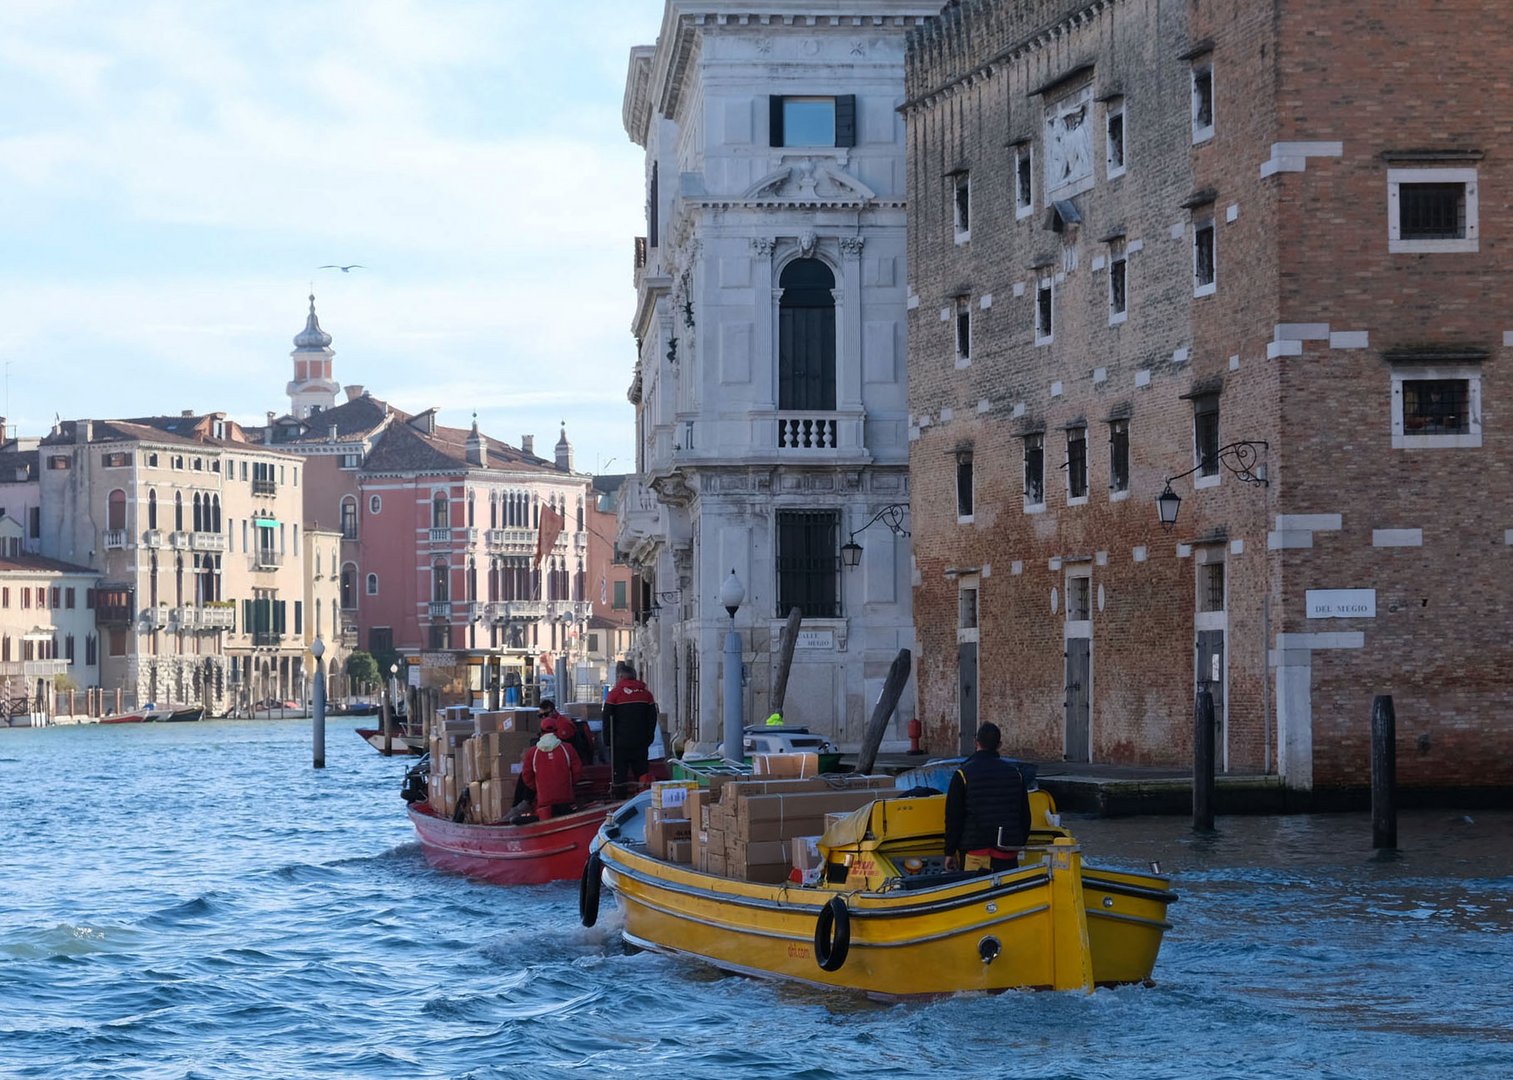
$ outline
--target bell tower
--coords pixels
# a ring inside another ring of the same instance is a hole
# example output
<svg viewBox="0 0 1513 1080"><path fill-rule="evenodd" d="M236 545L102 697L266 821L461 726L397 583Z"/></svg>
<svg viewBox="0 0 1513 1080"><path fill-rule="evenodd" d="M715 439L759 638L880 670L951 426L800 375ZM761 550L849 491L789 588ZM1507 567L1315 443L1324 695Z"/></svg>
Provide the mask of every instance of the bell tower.
<svg viewBox="0 0 1513 1080"><path fill-rule="evenodd" d="M332 367L334 352L330 347L332 337L321 329L315 310L315 298L312 293L309 297L310 306L305 329L292 339L296 348L291 352L294 378L287 384L286 392L289 396L291 414L297 419L306 419L315 413L334 407L339 385L333 378Z"/></svg>

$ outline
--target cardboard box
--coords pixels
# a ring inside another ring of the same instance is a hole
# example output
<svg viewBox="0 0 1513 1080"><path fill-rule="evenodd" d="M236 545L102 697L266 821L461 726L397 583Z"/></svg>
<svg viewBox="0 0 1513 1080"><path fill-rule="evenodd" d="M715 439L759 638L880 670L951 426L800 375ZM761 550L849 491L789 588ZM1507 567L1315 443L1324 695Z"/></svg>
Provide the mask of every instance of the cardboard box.
<svg viewBox="0 0 1513 1080"><path fill-rule="evenodd" d="M695 831L700 831L707 828L707 816L705 812L705 805L708 795L707 789L696 789L689 792L685 804L686 815L690 820Z"/></svg>
<svg viewBox="0 0 1513 1080"><path fill-rule="evenodd" d="M817 883L824 864L819 848L820 836L798 836L790 839L791 865L798 872L801 884L812 885Z"/></svg>
<svg viewBox="0 0 1513 1080"><path fill-rule="evenodd" d="M668 843L666 858L669 862L685 865L692 864L692 842L688 840L681 840Z"/></svg>
<svg viewBox="0 0 1513 1080"><path fill-rule="evenodd" d="M687 780L671 780L652 783L652 809L662 809L669 812L669 816L678 816L687 817L686 803L690 793L698 790L698 782Z"/></svg>
<svg viewBox="0 0 1513 1080"><path fill-rule="evenodd" d="M759 778L800 778L815 777L819 775L819 757L817 753L807 752L802 752L752 754L753 776Z"/></svg>

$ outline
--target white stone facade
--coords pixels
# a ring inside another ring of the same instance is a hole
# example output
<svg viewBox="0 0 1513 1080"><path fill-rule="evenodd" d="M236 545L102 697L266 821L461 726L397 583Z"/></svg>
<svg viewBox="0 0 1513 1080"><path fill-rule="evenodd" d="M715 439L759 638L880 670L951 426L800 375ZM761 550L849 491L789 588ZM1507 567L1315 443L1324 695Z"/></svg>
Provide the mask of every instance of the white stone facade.
<svg viewBox="0 0 1513 1080"><path fill-rule="evenodd" d="M630 396L637 409L638 471L620 498L620 546L642 577L644 626L635 651L675 734L716 743L722 729L722 646L731 622L718 598L733 569L747 591L733 623L743 639L745 721L760 722L770 711L780 628L795 597L808 607L788 686L785 717L856 747L893 658L914 641L908 540L878 525L855 537L866 553L855 568L842 567L840 547L882 507L907 503L905 176L902 120L904 34L939 9L938 3L851 3L847 16L817 15L791 2L762 5L669 1L657 46L633 49L624 105L626 130L647 152L648 236L637 240L635 333L639 350ZM911 684L886 739L899 740L914 708Z"/></svg>

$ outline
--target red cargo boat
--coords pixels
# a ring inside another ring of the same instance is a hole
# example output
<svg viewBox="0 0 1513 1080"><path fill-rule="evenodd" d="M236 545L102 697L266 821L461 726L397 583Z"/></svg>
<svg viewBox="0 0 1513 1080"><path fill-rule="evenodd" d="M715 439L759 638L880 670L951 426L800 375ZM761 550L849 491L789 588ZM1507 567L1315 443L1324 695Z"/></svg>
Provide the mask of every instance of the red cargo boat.
<svg viewBox="0 0 1513 1080"><path fill-rule="evenodd" d="M461 823L437 816L427 802L413 803L407 809L427 861L438 869L455 872L496 884L522 885L580 878L587 859L591 842L607 816L620 803L595 802L571 814L521 825L488 825Z"/></svg>

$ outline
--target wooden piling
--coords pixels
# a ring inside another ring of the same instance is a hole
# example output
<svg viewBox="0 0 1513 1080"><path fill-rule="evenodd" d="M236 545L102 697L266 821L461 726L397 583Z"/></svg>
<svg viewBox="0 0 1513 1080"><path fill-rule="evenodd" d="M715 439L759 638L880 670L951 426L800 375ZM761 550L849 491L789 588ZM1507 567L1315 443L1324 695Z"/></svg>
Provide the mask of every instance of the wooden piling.
<svg viewBox="0 0 1513 1080"><path fill-rule="evenodd" d="M1395 713L1392 695L1377 695L1373 702L1371 724L1371 781L1373 848L1378 849L1397 849Z"/></svg>
<svg viewBox="0 0 1513 1080"><path fill-rule="evenodd" d="M874 766L884 733L910 675L912 655L909 649L901 649L891 666L878 700L869 721L858 762L857 771L863 774L870 773Z"/></svg>
<svg viewBox="0 0 1513 1080"><path fill-rule="evenodd" d="M798 633L800 628L802 616L799 607L792 607L781 633L778 663L774 678L774 687L770 704L770 713L781 713L784 707L787 686Z"/></svg>
<svg viewBox="0 0 1513 1080"><path fill-rule="evenodd" d="M1194 706L1193 829L1197 832L1214 832L1215 744L1215 712L1212 694L1205 688L1197 693Z"/></svg>

